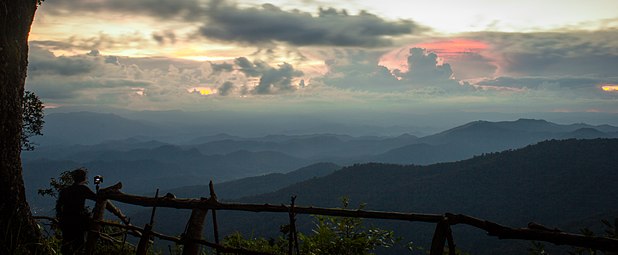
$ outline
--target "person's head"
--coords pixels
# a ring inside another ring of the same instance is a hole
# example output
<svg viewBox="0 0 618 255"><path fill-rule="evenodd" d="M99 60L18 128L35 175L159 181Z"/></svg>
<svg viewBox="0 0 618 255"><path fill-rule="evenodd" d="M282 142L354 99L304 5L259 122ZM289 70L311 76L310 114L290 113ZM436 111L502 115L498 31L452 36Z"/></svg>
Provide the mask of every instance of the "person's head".
<svg viewBox="0 0 618 255"><path fill-rule="evenodd" d="M77 184L82 182L86 181L87 175L87 169L85 168L79 168L75 170L74 169L71 173L71 176L73 180L73 182Z"/></svg>

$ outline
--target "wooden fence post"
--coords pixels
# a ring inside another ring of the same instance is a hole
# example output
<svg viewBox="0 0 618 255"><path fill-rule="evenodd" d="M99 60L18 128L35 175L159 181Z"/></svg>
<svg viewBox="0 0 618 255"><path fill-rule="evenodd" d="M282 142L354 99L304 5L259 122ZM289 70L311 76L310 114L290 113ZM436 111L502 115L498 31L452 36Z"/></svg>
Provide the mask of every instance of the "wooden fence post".
<svg viewBox="0 0 618 255"><path fill-rule="evenodd" d="M432 241L430 252L430 255L443 255L444 250L444 246L447 238L448 224L449 224L446 218L437 223L436 227Z"/></svg>
<svg viewBox="0 0 618 255"><path fill-rule="evenodd" d="M145 226L141 237L136 250L136 255L146 255L148 250L150 239L152 235L152 229L154 222L154 218L157 206L155 202L155 204L152 210L150 220ZM155 195L155 201L157 201L158 197L159 189L157 189Z"/></svg>
<svg viewBox="0 0 618 255"><path fill-rule="evenodd" d="M450 226L450 222L449 224L447 220L446 229L446 234L447 242L449 250L449 255L456 255L456 248L453 237L452 230Z"/></svg>
<svg viewBox="0 0 618 255"><path fill-rule="evenodd" d="M95 206L93 210L93 217L89 231L87 235L87 240L85 246L85 254L89 255L94 253L95 248L100 235L101 226L98 222L103 220L106 207L108 200L104 199L97 198Z"/></svg>
<svg viewBox="0 0 618 255"><path fill-rule="evenodd" d="M289 229L289 237L288 235L289 240L288 255L292 255L295 250L297 255L301 254L300 253L298 239L296 227L295 211L295 204L296 196L292 196L291 199L291 205L289 211L289 222L290 220Z"/></svg>
<svg viewBox="0 0 618 255"><path fill-rule="evenodd" d="M220 244L218 227L216 210L213 209L212 211L213 229L215 242L216 244ZM217 196L214 190L214 185L212 179L209 184L210 198L208 198L212 201L217 202ZM218 250L216 250L216 254L220 254Z"/></svg>
<svg viewBox="0 0 618 255"><path fill-rule="evenodd" d="M184 234L184 238L185 240L183 248L183 255L197 255L200 250L200 244L192 240L202 239L202 235L204 223L207 214L207 210L202 208L193 208L190 218L187 224L187 228Z"/></svg>

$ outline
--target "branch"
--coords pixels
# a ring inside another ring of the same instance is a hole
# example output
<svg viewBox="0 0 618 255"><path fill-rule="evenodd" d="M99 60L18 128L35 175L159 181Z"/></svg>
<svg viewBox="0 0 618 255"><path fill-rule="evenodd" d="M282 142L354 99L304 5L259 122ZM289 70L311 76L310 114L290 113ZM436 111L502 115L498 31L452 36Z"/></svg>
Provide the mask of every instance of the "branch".
<svg viewBox="0 0 618 255"><path fill-rule="evenodd" d="M531 240L544 241L556 244L557 245L569 245L589 248L597 250L610 251L618 251L618 239L602 237L593 237L569 233L553 230L549 230L525 228L520 228L516 229L508 227L492 222L475 218L470 216L458 214L446 214L450 224L467 224L487 231L488 235L497 237L500 239L508 239Z"/></svg>

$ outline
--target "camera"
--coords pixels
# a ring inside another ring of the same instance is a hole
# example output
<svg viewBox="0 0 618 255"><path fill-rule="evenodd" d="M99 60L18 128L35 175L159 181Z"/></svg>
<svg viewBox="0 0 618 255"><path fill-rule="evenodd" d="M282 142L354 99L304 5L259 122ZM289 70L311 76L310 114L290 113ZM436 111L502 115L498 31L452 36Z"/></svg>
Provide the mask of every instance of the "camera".
<svg viewBox="0 0 618 255"><path fill-rule="evenodd" d="M99 175L95 175L97 176L94 176L94 184L98 184L97 185L103 182L103 176Z"/></svg>

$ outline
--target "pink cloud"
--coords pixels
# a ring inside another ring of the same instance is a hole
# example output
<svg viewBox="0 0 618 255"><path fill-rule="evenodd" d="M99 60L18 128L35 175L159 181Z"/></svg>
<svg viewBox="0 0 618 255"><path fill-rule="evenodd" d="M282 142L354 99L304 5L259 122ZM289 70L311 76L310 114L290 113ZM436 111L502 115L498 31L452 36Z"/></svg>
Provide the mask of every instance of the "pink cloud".
<svg viewBox="0 0 618 255"><path fill-rule="evenodd" d="M410 48L423 48L428 52L432 52L439 56L439 64L448 63L453 67L453 71L455 79L470 79L482 77L490 77L494 75L497 69L492 57L488 56L490 45L482 41L476 40L455 38L448 40L440 40L410 45L393 50L383 55L380 59L379 64L393 70L398 69L404 72L408 71L407 60Z"/></svg>

